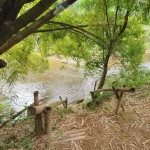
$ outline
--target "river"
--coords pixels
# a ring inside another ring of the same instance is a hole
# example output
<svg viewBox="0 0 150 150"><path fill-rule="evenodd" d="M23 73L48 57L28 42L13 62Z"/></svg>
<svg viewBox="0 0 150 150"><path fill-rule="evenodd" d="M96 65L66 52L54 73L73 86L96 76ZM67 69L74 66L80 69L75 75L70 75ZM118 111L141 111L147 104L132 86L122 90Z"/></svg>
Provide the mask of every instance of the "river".
<svg viewBox="0 0 150 150"><path fill-rule="evenodd" d="M75 100L83 98L88 95L87 93L92 90L93 90L95 81L97 79L89 77L85 78L84 73L82 68L77 68L75 62L71 61L70 62L66 64L62 63L63 59L61 61L55 57L54 57L50 59L50 63L51 65L50 69L43 73L34 73L36 74L30 73L23 82L23 80L22 80L15 83L11 91L10 91L8 87L6 86L1 89L1 91L7 98L8 99L4 102L14 107L17 111L30 104L33 103L34 98L33 95L34 91L39 91L39 98L43 97L48 96L48 99L43 103L46 103L50 101L54 101L59 100L59 96L61 96L63 100L67 97L70 103L71 102Z"/></svg>
<svg viewBox="0 0 150 150"><path fill-rule="evenodd" d="M71 102L78 99L84 98L89 96L89 92L94 89L94 85L97 78L91 77L84 77L84 73L82 68L77 68L75 62L71 61L70 62L66 64L62 63L62 59L61 61L55 57L52 57L50 60L51 65L50 69L43 73L34 73L36 74L31 73L27 76L25 80L21 80L15 83L11 91L8 90L10 89L6 86L1 89L1 91L6 97L7 95L7 99L5 102L15 108L16 111L18 111L24 107L32 103L33 103L34 96L33 95L34 91L39 91L39 98L43 97L48 96L48 99L44 101L44 103L48 103L47 102L59 100L59 95L63 99L67 97L69 101L70 102ZM146 53L143 60L144 66L150 69L150 53ZM119 72L117 68L112 68L108 73L110 74Z"/></svg>

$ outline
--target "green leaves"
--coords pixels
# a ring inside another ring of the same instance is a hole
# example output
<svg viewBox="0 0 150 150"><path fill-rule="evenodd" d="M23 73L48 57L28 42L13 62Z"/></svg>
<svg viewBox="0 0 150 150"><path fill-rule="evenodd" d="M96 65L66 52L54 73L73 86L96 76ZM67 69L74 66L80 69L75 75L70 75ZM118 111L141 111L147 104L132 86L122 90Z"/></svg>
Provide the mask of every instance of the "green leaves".
<svg viewBox="0 0 150 150"><path fill-rule="evenodd" d="M11 83L12 83L19 79L18 78L28 74L29 71L40 72L45 70L49 68L49 62L47 59L47 57L43 57L43 52L37 49L37 46L35 40L36 40L34 36L31 36L27 38L19 44L14 47L8 52L3 55L4 61L5 59L8 65L4 69L0 69L0 72L1 80L5 80L6 82Z"/></svg>

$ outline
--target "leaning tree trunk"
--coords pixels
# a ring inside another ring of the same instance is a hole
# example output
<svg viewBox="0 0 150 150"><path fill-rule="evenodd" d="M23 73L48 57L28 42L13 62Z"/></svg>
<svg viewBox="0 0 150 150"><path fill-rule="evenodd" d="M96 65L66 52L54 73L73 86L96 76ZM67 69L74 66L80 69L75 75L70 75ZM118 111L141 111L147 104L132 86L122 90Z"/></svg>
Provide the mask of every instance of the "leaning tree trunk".
<svg viewBox="0 0 150 150"><path fill-rule="evenodd" d="M98 88L99 89L103 88L103 87L105 83L107 72L109 59L110 57L110 52L108 52L105 58L104 67L100 81Z"/></svg>
<svg viewBox="0 0 150 150"><path fill-rule="evenodd" d="M117 40L113 39L111 41L110 39L110 44L106 55L104 59L104 67L100 81L98 88L99 89L103 88L103 87L105 83L106 78L108 69L108 65L111 54L115 46L116 41Z"/></svg>

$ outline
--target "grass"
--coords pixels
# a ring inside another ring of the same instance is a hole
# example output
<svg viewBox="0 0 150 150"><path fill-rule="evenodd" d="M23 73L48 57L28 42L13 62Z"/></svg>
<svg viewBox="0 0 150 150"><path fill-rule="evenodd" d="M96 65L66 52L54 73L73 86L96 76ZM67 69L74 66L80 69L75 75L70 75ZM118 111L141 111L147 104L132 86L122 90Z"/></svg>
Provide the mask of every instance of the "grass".
<svg viewBox="0 0 150 150"><path fill-rule="evenodd" d="M74 113L74 112L71 106L69 106L66 108L60 107L58 110L59 114L61 117L62 118L66 116L68 114Z"/></svg>

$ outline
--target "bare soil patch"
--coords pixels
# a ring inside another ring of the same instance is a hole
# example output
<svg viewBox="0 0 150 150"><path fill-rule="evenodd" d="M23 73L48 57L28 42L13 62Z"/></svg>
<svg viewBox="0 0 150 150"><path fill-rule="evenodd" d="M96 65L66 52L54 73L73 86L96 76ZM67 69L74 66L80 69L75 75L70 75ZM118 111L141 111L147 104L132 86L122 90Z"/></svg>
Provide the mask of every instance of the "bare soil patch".
<svg viewBox="0 0 150 150"><path fill-rule="evenodd" d="M114 113L116 106L116 100L115 96L111 96L109 101L104 103L93 111L85 110L87 109L82 108L82 105L73 105L71 106L74 112L63 117L62 118L56 110L53 116L53 130L52 135L34 136L34 126L33 128L34 121L33 119L25 120L20 122L4 128L0 130L0 148L3 149L6 143L6 140L9 140L9 143L14 143L10 150L15 149L25 149L26 146L22 145L18 148L14 145L22 142L25 136L29 135L30 140L25 142L29 142L30 147L27 147L26 149L40 150L150 150L150 119L149 115L150 111L150 93L149 95L150 83L137 89L135 93L126 93L123 98L123 100L125 103L125 113L120 108L120 112L118 116L115 116Z"/></svg>

